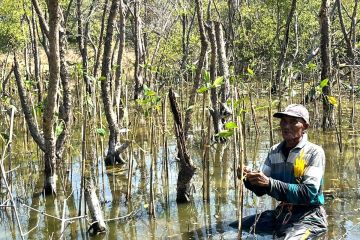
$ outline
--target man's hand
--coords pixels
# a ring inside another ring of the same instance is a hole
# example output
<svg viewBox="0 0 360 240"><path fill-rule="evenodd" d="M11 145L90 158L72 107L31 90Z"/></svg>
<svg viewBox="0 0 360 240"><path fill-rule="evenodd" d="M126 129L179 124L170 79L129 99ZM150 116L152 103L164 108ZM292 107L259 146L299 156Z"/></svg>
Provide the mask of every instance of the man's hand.
<svg viewBox="0 0 360 240"><path fill-rule="evenodd" d="M240 167L237 168L237 176L239 180L240 178L240 180L244 177L246 177L249 172L250 174L252 170L251 169L251 168L245 166L243 169L243 172L242 172Z"/></svg>
<svg viewBox="0 0 360 240"><path fill-rule="evenodd" d="M246 173L246 177L247 181L248 181L253 185L263 187L268 187L270 183L270 181L269 179L263 172L259 171L251 171L253 172L248 172ZM245 174L245 169L244 172Z"/></svg>

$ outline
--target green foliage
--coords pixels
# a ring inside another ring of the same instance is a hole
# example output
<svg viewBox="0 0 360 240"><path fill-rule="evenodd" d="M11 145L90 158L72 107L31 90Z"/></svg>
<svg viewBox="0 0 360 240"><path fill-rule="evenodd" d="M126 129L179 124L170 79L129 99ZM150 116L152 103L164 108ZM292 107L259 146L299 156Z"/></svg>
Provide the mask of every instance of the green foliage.
<svg viewBox="0 0 360 240"><path fill-rule="evenodd" d="M6 53L7 52L18 49L24 46L27 39L27 28L24 16L24 12L23 8L22 1L5 0L0 0L0 52Z"/></svg>
<svg viewBox="0 0 360 240"><path fill-rule="evenodd" d="M150 116L153 110L160 111L160 108L161 98L156 92L152 90L144 84L143 87L143 97L139 99L137 99L137 103L142 109L144 113L145 117L146 117Z"/></svg>
<svg viewBox="0 0 360 240"><path fill-rule="evenodd" d="M98 128L97 127L96 132L99 136L104 137L106 134L106 130L103 128Z"/></svg>
<svg viewBox="0 0 360 240"><path fill-rule="evenodd" d="M225 130L220 131L216 136L223 138L227 138L231 137L234 133L236 128L238 128L237 124L235 122L229 121L231 122L227 122L224 126L225 126Z"/></svg>

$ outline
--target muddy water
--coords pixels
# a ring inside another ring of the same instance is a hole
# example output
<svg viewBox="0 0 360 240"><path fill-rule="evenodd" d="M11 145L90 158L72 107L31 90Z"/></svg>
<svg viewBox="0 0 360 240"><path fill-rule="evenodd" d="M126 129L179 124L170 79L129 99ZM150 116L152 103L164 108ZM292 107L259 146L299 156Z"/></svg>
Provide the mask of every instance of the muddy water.
<svg viewBox="0 0 360 240"><path fill-rule="evenodd" d="M78 216L80 191L81 168L79 155L74 151L71 155L71 164L62 166L69 171L58 179L59 184L58 189L67 188L66 194L59 192L58 196L45 198L40 194L42 186L42 165L35 151L23 150L24 146L21 139L14 147L12 167L20 167L11 173L12 191L15 197L23 233L32 230L25 239L58 239L62 236L67 239L237 239L237 232L227 225L236 219L237 200L234 186L233 155L233 145L231 141L226 145L212 145L210 157L210 203L204 203L202 199L202 150L199 149L197 139L191 143L191 155L198 169L194 179L194 197L192 203L179 205L175 203L177 171L175 139L169 138L169 185L166 180L163 167L164 151L160 146L151 156L146 141L141 141L134 148L134 173L132 179L132 196L130 200L126 200L127 174L127 166L111 168L106 168L95 160L101 156L96 156L92 163L87 162L87 174L94 176L99 196L106 219L128 216L118 220L108 221L108 231L104 234L93 236L87 232L90 223L85 219L65 223L65 231L61 233L61 221L44 215L30 209L30 207L59 218L63 215L67 218ZM324 134L319 131L310 130L309 137L312 142L322 145L325 149L327 160L325 179L325 188L327 195L325 207L328 214L329 229L327 239L360 239L360 182L359 149L360 133L348 130L344 135L344 153L340 155L335 133ZM258 168L264 160L269 146L268 135L266 132L259 138L248 136L246 152L247 165ZM0 239L21 239L14 215L10 208L0 208ZM258 198L246 190L244 198L244 216L274 207L276 203L269 197ZM149 171L152 157L156 159L154 175L155 208L156 216L153 218L148 216L150 178ZM4 188L2 188L0 198L2 203L7 199ZM257 236L258 239L271 239L271 236ZM252 239L255 237L244 234L244 239ZM82 210L81 215L87 214ZM276 141L281 140L276 136Z"/></svg>

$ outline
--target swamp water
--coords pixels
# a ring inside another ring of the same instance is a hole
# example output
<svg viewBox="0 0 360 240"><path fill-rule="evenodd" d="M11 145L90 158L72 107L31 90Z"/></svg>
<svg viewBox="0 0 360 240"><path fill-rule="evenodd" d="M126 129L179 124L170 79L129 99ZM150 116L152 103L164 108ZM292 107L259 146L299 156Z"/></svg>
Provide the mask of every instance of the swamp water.
<svg viewBox="0 0 360 240"><path fill-rule="evenodd" d="M58 239L62 237L66 239L237 239L237 231L227 225L236 219L237 199L234 183L234 169L233 144L231 140L226 144L212 145L210 155L210 202L204 204L202 194L202 150L194 143L189 143L190 153L198 170L194 178L194 197L192 203L176 205L176 186L178 169L176 159L176 140L169 136L168 149L169 172L168 185L165 177L163 165L164 148L156 148L151 155L145 139L133 145L134 153L134 170L132 178L132 194L130 200L126 201L127 183L127 166L105 168L101 161L93 160L94 164L87 163L86 167L94 177L98 195L106 219L110 219L125 216L124 218L107 222L108 229L106 233L93 236L86 232L90 223L84 219L65 223L65 231L61 234L61 217L69 218L78 216L81 178L81 167L79 154L73 154L67 173L58 178L58 191L66 187L67 191L65 195L60 193L55 197L43 197L41 193L43 182L43 163L39 161L36 153L30 153L23 150L24 146L16 146L16 139L14 143L12 157L12 167L19 167L11 173L12 189L17 205L23 232L32 231L24 238L29 239ZM353 131L344 131L344 152L340 154L334 131L325 135L322 131L310 129L309 140L323 146L326 156L325 190L327 194L325 208L328 214L329 228L326 239L360 239L360 173L359 152L360 133ZM260 137L248 136L246 146L246 164L258 168L264 160L270 146L267 133L262 133ZM10 208L0 208L0 239L21 239L14 215ZM253 194L246 190L244 194L244 216L274 207L277 203L269 197L258 198ZM155 219L148 216L149 201L151 156L155 159L154 181ZM6 191L2 187L0 198L2 204L7 198ZM30 209L30 207L60 219L55 219ZM256 237L243 233L244 239L253 239ZM271 239L271 236L257 236L257 239ZM276 133L275 143L281 139ZM81 216L86 214L82 208ZM93 158L101 159L97 156Z"/></svg>

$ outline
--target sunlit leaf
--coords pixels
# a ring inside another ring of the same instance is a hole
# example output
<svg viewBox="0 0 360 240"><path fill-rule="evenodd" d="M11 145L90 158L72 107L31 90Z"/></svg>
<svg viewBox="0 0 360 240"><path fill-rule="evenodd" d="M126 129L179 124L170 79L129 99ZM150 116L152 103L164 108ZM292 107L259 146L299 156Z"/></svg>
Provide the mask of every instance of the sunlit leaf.
<svg viewBox="0 0 360 240"><path fill-rule="evenodd" d="M204 78L204 82L206 83L210 82L210 73L207 71L205 71L203 75L205 76L203 76Z"/></svg>
<svg viewBox="0 0 360 240"><path fill-rule="evenodd" d="M197 91L199 93L203 93L207 91L208 89L208 87L204 86L200 87Z"/></svg>
<svg viewBox="0 0 360 240"><path fill-rule="evenodd" d="M102 137L104 137L106 133L106 130L103 128L97 128L96 131L96 133Z"/></svg>
<svg viewBox="0 0 360 240"><path fill-rule="evenodd" d="M320 85L321 90L322 89L326 86L328 86L329 79L325 79L321 81L319 87Z"/></svg>
<svg viewBox="0 0 360 240"><path fill-rule="evenodd" d="M220 131L217 135L216 133L216 136L224 138L227 138L233 135L234 132L231 130L222 130L224 131Z"/></svg>
<svg viewBox="0 0 360 240"><path fill-rule="evenodd" d="M58 137L63 131L63 122L61 122L56 126L55 131L55 136Z"/></svg>
<svg viewBox="0 0 360 240"><path fill-rule="evenodd" d="M144 204L144 206L143 204L144 208L148 208L149 206L149 204Z"/></svg>
<svg viewBox="0 0 360 240"><path fill-rule="evenodd" d="M331 104L336 107L337 107L338 104L336 98L332 96L326 96L328 101L331 103L329 104Z"/></svg>
<svg viewBox="0 0 360 240"><path fill-rule="evenodd" d="M216 78L212 86L214 88L216 88L222 85L223 83L224 78L225 77L221 76L217 78Z"/></svg>
<svg viewBox="0 0 360 240"><path fill-rule="evenodd" d="M225 123L225 128L229 130L233 129L238 128L237 124L234 122L230 121L230 122Z"/></svg>
<svg viewBox="0 0 360 240"><path fill-rule="evenodd" d="M247 71L250 76L254 76L254 71L250 68L248 66Z"/></svg>

